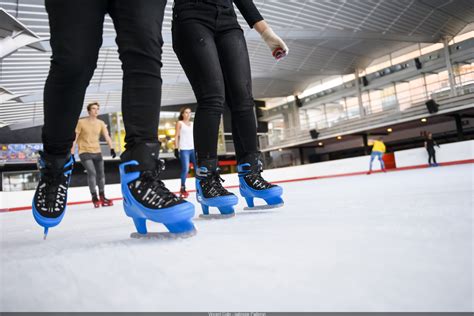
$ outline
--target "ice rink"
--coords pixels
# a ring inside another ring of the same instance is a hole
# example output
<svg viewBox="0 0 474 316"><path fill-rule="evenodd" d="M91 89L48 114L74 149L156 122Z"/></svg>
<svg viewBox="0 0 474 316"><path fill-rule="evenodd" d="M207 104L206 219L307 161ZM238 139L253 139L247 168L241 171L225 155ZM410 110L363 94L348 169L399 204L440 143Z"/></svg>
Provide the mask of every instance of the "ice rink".
<svg viewBox="0 0 474 316"><path fill-rule="evenodd" d="M237 208L237 217L225 220L195 220L199 233L193 238L177 240L136 240L128 237L135 230L132 221L124 215L121 202L110 208L93 209L91 204L70 206L61 225L51 230L46 241L42 240L42 230L34 221L30 211L22 211L0 214L1 242L1 311L299 311L473 311L473 163L453 166L327 179L283 183L286 206L272 211L258 212L243 211L243 198ZM158 224L149 224L149 231L165 229Z"/></svg>

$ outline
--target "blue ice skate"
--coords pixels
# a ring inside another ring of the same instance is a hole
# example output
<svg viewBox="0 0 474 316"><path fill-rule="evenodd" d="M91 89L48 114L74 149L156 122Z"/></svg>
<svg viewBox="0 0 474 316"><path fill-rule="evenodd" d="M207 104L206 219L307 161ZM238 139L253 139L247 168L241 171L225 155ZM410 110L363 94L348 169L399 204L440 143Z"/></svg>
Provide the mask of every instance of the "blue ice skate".
<svg viewBox="0 0 474 316"><path fill-rule="evenodd" d="M40 174L40 179L32 203L32 210L33 216L37 223L44 228L44 240L46 238L49 228L56 226L61 222L65 214L67 202L67 193L73 168L74 158L69 154L61 156L55 155L50 155L40 151L40 157L38 163Z"/></svg>
<svg viewBox="0 0 474 316"><path fill-rule="evenodd" d="M121 158L123 162L119 167L121 179L121 187L124 200L123 204L126 215L132 218L138 233L130 236L140 238L153 236L154 233L147 233L146 221L149 220L164 224L171 234L172 237L186 237L194 235L196 231L192 221L194 214L194 208L193 204L180 199L166 188L164 184L159 178L160 174L164 169L164 161L157 159L159 151L159 143L151 143L149 144L137 144L133 149L125 151ZM167 233L155 233L156 237Z"/></svg>
<svg viewBox="0 0 474 316"><path fill-rule="evenodd" d="M197 201L201 204L203 213L200 217L202 218L213 219L228 218L235 215L234 207L238 202L237 196L225 189L221 184L224 180L219 175L219 168L217 168L217 160L210 160L201 162L196 170L196 181ZM220 214L209 214L209 207L215 207L219 209Z"/></svg>
<svg viewBox="0 0 474 316"><path fill-rule="evenodd" d="M260 153L247 154L243 159L239 160L241 162L238 166L239 185L240 193L246 200L248 207L243 208L246 210L270 209L283 206L284 202L281 197L283 190L280 186L272 184L262 178L261 173L263 170L263 165L260 159ZM267 205L254 206L254 198L264 199Z"/></svg>

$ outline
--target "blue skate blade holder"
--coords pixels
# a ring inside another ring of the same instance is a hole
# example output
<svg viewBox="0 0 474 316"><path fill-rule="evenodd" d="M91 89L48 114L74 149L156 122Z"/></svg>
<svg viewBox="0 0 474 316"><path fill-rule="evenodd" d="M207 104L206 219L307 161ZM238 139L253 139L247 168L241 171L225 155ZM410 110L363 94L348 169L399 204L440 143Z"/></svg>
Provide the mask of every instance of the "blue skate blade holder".
<svg viewBox="0 0 474 316"><path fill-rule="evenodd" d="M201 205L203 213L201 217L218 218L226 218L230 217L235 216L234 205L238 204L238 198L234 194L230 195L223 196L211 198L206 198L203 196L200 184L200 180L196 178L196 182L197 198L198 201ZM219 209L220 214L209 214L209 207L215 207Z"/></svg>
<svg viewBox="0 0 474 316"><path fill-rule="evenodd" d="M239 187L240 193L245 199L247 203L248 207L244 208L247 210L252 209L268 209L275 208L283 206L284 202L281 196L283 193L283 189L279 186L275 186L267 189L261 190L257 190L250 187L245 181L244 177L246 173L245 167L250 167L250 163L248 163L238 165L239 181ZM254 198L259 198L264 200L268 205L260 206L254 206Z"/></svg>
<svg viewBox="0 0 474 316"><path fill-rule="evenodd" d="M138 233L141 234L147 234L146 220L150 220L156 222L164 224L170 233L177 234L186 233L195 230L194 224L191 222L194 215L194 205L188 202L184 202L167 208L155 209L148 208L139 203L133 196L128 188L128 184L140 177L140 172L138 171L126 173L125 168L129 165L140 165L137 161L133 160L119 165L121 180L121 187L124 200L123 205L126 215L132 218Z"/></svg>

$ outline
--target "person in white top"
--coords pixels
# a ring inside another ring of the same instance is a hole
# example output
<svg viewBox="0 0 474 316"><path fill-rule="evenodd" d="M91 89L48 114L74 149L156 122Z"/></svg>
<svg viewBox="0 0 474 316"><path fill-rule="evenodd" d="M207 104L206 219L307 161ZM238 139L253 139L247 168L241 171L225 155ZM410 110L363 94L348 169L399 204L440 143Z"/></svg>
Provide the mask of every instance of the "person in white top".
<svg viewBox="0 0 474 316"><path fill-rule="evenodd" d="M191 108L187 107L184 107L180 109L179 121L176 124L175 145L175 149L174 151L175 157L181 161L181 181L180 198L187 198L189 195L186 189L185 184L188 172L189 172L189 166L190 160L193 164L193 167L196 168L196 161L194 149L193 132L193 124L190 120L191 116Z"/></svg>

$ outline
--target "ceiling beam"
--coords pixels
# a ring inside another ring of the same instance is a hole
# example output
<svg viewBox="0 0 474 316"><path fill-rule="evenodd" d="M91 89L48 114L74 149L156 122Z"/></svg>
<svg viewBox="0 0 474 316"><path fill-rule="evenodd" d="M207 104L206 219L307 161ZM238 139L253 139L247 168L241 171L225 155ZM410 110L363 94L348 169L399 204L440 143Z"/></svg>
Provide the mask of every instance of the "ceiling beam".
<svg viewBox="0 0 474 316"><path fill-rule="evenodd" d="M293 30L282 30L274 29L277 34L283 39L287 41L312 40L348 40L346 39L357 40L384 41L406 42L419 43L435 43L439 42L440 38L429 35L421 34L412 34L390 33L363 31L342 30L325 30L323 31L315 29ZM103 38L102 48L110 48L117 47L115 40L115 36L105 35ZM247 41L260 41L261 39L260 34L253 30L249 30L244 33ZM162 32L163 40L165 42L172 43L172 36L171 31L166 30ZM46 50L51 51L49 39L45 39L42 43L42 45Z"/></svg>
<svg viewBox="0 0 474 316"><path fill-rule="evenodd" d="M329 40L333 39L342 40L346 39L359 40L382 41L410 42L417 43L436 43L440 40L430 35L420 34L415 34L411 35L407 34L364 31L342 30L325 30L323 31L315 29L293 30L279 30L275 29L275 31L283 40ZM256 32L246 32L246 40L260 40L260 35Z"/></svg>

